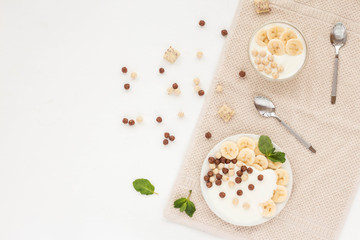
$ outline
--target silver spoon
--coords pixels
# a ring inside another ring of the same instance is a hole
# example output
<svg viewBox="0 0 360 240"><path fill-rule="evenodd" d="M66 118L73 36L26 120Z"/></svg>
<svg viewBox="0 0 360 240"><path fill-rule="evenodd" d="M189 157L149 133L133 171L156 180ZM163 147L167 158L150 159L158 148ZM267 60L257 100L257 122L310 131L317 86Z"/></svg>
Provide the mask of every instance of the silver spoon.
<svg viewBox="0 0 360 240"><path fill-rule="evenodd" d="M335 58L335 62L334 69L332 86L331 99L331 104L335 104L336 100L337 83L338 73L339 54L339 50L345 43L347 39L347 35L345 26L341 23L336 23L334 26L330 35L330 40L332 44L335 48L336 53Z"/></svg>
<svg viewBox="0 0 360 240"><path fill-rule="evenodd" d="M268 99L265 97L261 96L257 96L256 98L255 96L254 103L256 108L262 116L267 117L272 117L277 119L290 133L308 149L312 152L316 154L316 151L312 146L311 144L307 142L278 117L275 113L275 107L273 103Z"/></svg>

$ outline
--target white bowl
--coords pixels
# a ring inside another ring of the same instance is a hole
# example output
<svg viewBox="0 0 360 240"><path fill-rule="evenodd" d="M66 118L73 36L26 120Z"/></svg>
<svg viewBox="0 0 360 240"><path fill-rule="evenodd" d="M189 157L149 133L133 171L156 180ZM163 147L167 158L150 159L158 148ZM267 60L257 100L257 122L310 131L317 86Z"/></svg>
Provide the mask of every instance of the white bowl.
<svg viewBox="0 0 360 240"><path fill-rule="evenodd" d="M249 58L252 65L257 73L264 78L270 81L276 82L280 82L292 79L303 69L307 61L308 55L308 49L306 41L303 35L300 30L291 24L286 22L269 22L262 26L258 29L256 31L252 36L249 42L248 53L249 51ZM297 56L291 56L286 54L281 56L274 55L275 60L280 61L279 64L284 66L284 72L280 73L278 79L273 79L272 75L268 75L264 72L260 72L257 70L257 66L254 62L255 57L251 53L252 49L262 50L266 51L268 55L271 54L268 50L266 46L259 46L256 42L255 37L258 32L262 29L266 28L267 29L274 25L277 25L285 28L289 28L293 30L297 35L299 40L301 40L304 48L303 53ZM296 68L292 71L291 68Z"/></svg>
<svg viewBox="0 0 360 240"><path fill-rule="evenodd" d="M274 217L278 215L285 206L290 196L292 189L293 180L291 167L287 157L285 163L281 166L289 173L289 181L287 185L287 189L288 195L286 201L276 204L276 214L271 218L266 218L261 216L261 218L255 220L251 220L242 217L242 208L239 203L239 205L235 207L231 204L231 200L229 197L227 200L226 207L232 207L230 214L224 212L224 205L219 206L218 202L214 201L214 193L219 198L218 194L219 190L214 192L212 189L216 189L222 187L214 184L212 188L207 188L206 183L202 177L208 174L209 168L208 157L214 157L216 153L220 151L221 144L226 141L233 141L235 142L242 137L249 137L258 140L260 136L252 134L239 134L227 138L218 143L215 147L211 149L209 153L204 160L201 172L200 179L200 183L203 196L207 204L212 211L220 218L226 222L234 225L241 226L253 226L261 224L266 222L270 220ZM277 151L282 151L274 142L273 145ZM258 211L261 211L260 206ZM256 171L256 169L253 170Z"/></svg>

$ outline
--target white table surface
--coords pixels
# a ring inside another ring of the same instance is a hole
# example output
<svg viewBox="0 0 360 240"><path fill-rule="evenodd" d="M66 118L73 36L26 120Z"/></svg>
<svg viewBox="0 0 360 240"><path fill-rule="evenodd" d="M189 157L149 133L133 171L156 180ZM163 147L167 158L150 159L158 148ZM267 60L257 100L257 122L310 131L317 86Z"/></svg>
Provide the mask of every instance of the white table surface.
<svg viewBox="0 0 360 240"><path fill-rule="evenodd" d="M201 80L201 87L207 90L214 74L224 39L220 34L221 29L229 27L237 4L237 0L66 0L59 1L38 0L0 0L0 227L0 240L107 239L167 239L210 240L218 238L193 229L169 222L163 218L163 210L167 201L204 99L194 93L192 79L197 75ZM358 192L341 237L344 240L360 239L358 228L360 209ZM140 177L150 178L160 196L143 196L132 189L132 181ZM162 60L163 53L170 44L175 47L183 54L173 66ZM130 128L121 124L122 117L135 118L140 115L144 117L144 123ZM166 88L176 81L183 93L179 97L166 95ZM161 144L164 130L176 135L175 142L165 147ZM129 74L123 75L119 69L124 65L139 74L137 80L130 80ZM197 24L200 19L206 19L206 27L200 29ZM202 60L196 59L195 55L198 50L205 52ZM127 92L122 88L125 82L131 82L131 90ZM180 120L176 117L179 110L185 112L185 118ZM162 77L157 71L162 65L167 71ZM155 119L160 114L164 120L162 124L155 123Z"/></svg>

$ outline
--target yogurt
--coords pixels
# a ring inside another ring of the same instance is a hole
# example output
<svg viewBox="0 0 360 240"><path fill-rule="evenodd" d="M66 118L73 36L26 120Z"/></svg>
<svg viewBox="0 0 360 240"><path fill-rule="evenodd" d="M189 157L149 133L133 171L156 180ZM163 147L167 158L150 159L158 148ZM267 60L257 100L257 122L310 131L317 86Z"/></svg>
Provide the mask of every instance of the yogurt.
<svg viewBox="0 0 360 240"><path fill-rule="evenodd" d="M301 70L305 63L307 54L307 47L303 35L294 27L288 24L284 23L270 23L263 26L255 33L250 42L249 47L249 53L250 59L252 64L258 73L270 80L278 81L292 78L296 74ZM257 57L253 56L252 51L256 50L259 52L266 51L266 56L272 55L267 46L260 46L256 41L256 36L259 31L263 29L268 29L274 26L279 26L285 29L290 29L294 31L298 38L301 42L303 46L303 50L301 54L294 56L289 55L286 53L280 56L274 54L274 60L278 66L283 66L283 71L279 72L279 76L276 80L272 75L273 74L268 74L264 71L258 71L258 65L254 63Z"/></svg>

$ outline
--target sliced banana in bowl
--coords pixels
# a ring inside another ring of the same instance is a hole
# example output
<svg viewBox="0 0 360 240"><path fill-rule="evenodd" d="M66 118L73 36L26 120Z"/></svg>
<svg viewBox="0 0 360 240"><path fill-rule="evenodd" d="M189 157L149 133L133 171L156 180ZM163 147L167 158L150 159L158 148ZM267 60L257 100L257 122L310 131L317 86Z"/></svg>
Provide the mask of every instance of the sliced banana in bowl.
<svg viewBox="0 0 360 240"><path fill-rule="evenodd" d="M283 22L272 22L264 25L256 31L250 40L249 47L249 57L255 71L259 73L264 78L271 81L282 81L292 79L302 70L305 65L308 55L306 42L302 33L294 26L289 23ZM261 55L257 53L263 53Z"/></svg>

